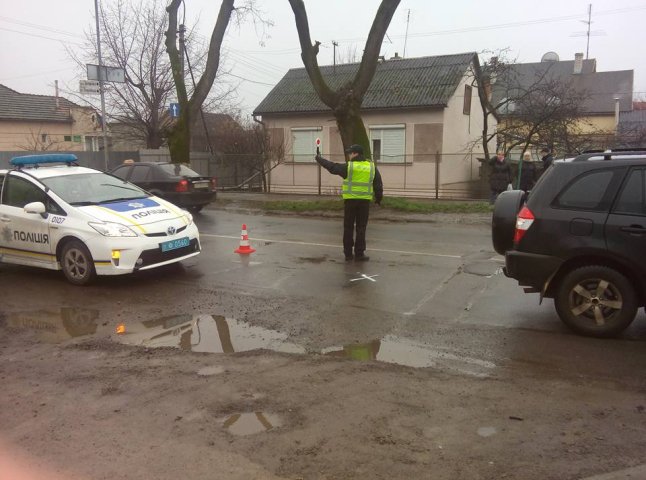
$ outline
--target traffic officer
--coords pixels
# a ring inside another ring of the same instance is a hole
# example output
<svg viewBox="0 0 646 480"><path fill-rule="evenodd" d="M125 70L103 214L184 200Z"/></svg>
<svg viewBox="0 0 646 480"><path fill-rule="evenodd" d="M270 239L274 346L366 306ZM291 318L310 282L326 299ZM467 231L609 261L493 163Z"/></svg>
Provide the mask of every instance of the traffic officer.
<svg viewBox="0 0 646 480"><path fill-rule="evenodd" d="M379 206L383 196L383 185L380 173L373 162L363 156L363 146L354 143L344 151L349 157L346 163L337 163L329 161L317 153L315 158L318 163L332 174L338 175L343 178L342 196L344 200L344 223L343 246L346 261L366 261L370 258L365 255L366 243L365 237L369 214L370 201L374 198ZM354 235L356 227L356 239Z"/></svg>

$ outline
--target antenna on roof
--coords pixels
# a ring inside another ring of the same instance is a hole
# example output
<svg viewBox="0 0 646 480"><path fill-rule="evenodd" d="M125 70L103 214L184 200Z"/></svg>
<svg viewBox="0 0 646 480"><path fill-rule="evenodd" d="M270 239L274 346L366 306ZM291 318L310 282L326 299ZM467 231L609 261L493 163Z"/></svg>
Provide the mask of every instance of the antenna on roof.
<svg viewBox="0 0 646 480"><path fill-rule="evenodd" d="M407 19L407 23L405 36L405 40L403 52L403 56L405 59L406 55L406 51L408 32L409 28L410 16L410 9L408 9Z"/></svg>
<svg viewBox="0 0 646 480"><path fill-rule="evenodd" d="M605 32L600 30L595 31L591 31L591 26L592 22L591 17L592 8L592 4L589 4L588 9L588 20L581 20L582 23L587 24L587 31L583 32L576 32L570 35L571 37L580 36L587 36L586 51L586 60L589 59L589 54L590 36L605 35Z"/></svg>

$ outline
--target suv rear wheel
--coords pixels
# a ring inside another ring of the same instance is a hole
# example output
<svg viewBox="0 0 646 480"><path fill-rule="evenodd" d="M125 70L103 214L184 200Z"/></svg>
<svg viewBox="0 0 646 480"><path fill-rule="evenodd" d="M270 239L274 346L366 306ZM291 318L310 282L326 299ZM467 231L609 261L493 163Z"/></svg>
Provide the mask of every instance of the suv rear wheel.
<svg viewBox="0 0 646 480"><path fill-rule="evenodd" d="M568 273L561 281L557 289L554 301L557 312L562 321L574 330L582 334L597 337L604 337L615 336L628 327L635 317L637 309L637 301L635 292L630 282L624 275L609 267L598 265L593 265L575 269Z"/></svg>

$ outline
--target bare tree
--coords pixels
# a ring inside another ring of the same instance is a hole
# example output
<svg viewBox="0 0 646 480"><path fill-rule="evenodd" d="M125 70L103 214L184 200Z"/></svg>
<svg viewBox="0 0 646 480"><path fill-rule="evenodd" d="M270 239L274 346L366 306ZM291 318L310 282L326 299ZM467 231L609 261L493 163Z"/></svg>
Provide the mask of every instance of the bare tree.
<svg viewBox="0 0 646 480"><path fill-rule="evenodd" d="M168 13L168 29L165 35L166 51L170 60L172 76L180 109L179 117L173 123L168 130L168 141L172 162L179 163L189 161L190 147L190 132L193 122L197 119L206 100L211 90L220 66L222 42L227 28L232 18L239 23L249 14L262 24L267 25L260 18L259 12L254 6L254 0L247 0L243 5L234 7L235 0L222 0L217 19L210 38L204 70L191 93L187 87L181 68L182 60L181 54L177 44L178 10L183 0L172 0L166 9Z"/></svg>
<svg viewBox="0 0 646 480"><path fill-rule="evenodd" d="M475 64L473 74L473 81L478 89L484 121L482 135L478 141L482 143L486 158L489 158L488 144L494 139L506 151L519 147L524 151L533 146L545 146L565 152L576 152L606 141L607 135L603 132L596 130L585 118L584 104L589 97L588 92L579 88L569 79L552 75L549 64L535 72L533 79L520 81L514 62L505 58L506 51L502 51L492 57L481 65ZM497 120L497 128L490 132L489 125L491 118Z"/></svg>
<svg viewBox="0 0 646 480"><path fill-rule="evenodd" d="M319 68L317 57L321 42L317 41L312 44L306 10L303 0L289 0L294 15L300 42L302 60L315 90L322 102L332 109L345 148L355 142L362 145L366 154L370 156L370 148L368 136L360 112L363 98L373 78L377 66L380 49L388 27L401 0L382 0L372 25L365 47L359 68L353 79L335 91L329 87Z"/></svg>
<svg viewBox="0 0 646 480"><path fill-rule="evenodd" d="M158 2L150 2L143 0L117 0L113 2L102 2L99 10L104 64L122 68L125 73L125 84L106 84L106 105L111 119L121 124L120 134L127 140L146 145L147 148L159 148L165 141L165 131L169 124L169 119L166 111L173 88L170 64L164 52L164 34L166 27L166 14ZM83 70L87 62L96 61L96 39L94 31L87 31L86 41L80 52L67 51Z"/></svg>
<svg viewBox="0 0 646 480"><path fill-rule="evenodd" d="M41 127L36 131L30 128L29 135L25 137L25 143L16 145L22 150L29 151L61 151L64 143L60 138L60 135L54 135L43 133Z"/></svg>

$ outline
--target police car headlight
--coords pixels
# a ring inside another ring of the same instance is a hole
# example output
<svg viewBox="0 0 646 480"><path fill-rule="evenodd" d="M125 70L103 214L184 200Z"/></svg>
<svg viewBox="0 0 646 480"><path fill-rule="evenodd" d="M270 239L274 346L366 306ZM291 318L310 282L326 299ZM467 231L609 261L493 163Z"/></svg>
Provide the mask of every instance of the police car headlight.
<svg viewBox="0 0 646 480"><path fill-rule="evenodd" d="M188 221L188 225L191 225L193 222L193 216L189 212L185 212L186 220Z"/></svg>
<svg viewBox="0 0 646 480"><path fill-rule="evenodd" d="M121 224L108 222L103 223L89 222L88 224L99 233L104 236L111 237L135 237L138 235L132 230L126 226Z"/></svg>

